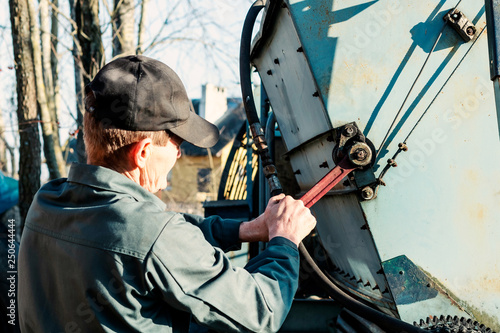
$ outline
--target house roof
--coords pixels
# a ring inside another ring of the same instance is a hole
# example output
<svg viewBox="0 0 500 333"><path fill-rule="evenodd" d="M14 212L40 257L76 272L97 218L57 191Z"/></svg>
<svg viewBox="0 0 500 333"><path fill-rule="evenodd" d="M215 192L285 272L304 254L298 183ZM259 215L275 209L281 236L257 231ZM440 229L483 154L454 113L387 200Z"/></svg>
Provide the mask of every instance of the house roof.
<svg viewBox="0 0 500 333"><path fill-rule="evenodd" d="M246 117L243 105L240 99L228 99L228 110L214 123L218 128L220 133L219 140L214 147L210 148L211 154L216 156L219 155L223 148L234 139L243 124L246 120ZM207 156L208 152L207 148L203 148L197 147L185 141L181 146L181 151L183 155L190 156Z"/></svg>

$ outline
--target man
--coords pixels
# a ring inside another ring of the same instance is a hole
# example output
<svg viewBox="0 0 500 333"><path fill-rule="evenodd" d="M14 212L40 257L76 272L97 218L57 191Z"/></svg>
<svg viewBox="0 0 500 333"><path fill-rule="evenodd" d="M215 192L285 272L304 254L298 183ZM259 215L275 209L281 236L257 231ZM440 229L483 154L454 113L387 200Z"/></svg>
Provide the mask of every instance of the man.
<svg viewBox="0 0 500 333"><path fill-rule="evenodd" d="M132 56L118 59L104 66L86 89L86 112L84 118L84 135L88 157L88 165L73 164L67 178L52 181L42 187L36 196L28 214L21 243L19 263L19 313L22 332L188 332L191 317L200 324L222 332L254 331L258 332L277 331L285 318L297 286L299 259L296 245L315 227L316 221L301 202L282 195L271 198L265 213L253 221L241 223L216 217L205 218L165 211L165 205L153 193L165 188L167 175L180 155L179 146L183 139L201 147L210 147L217 142L218 132L216 127L190 111L190 102L181 81L173 71L161 62L142 56ZM232 267L223 251L239 247L241 241L269 241L267 249L250 261L244 269Z"/></svg>

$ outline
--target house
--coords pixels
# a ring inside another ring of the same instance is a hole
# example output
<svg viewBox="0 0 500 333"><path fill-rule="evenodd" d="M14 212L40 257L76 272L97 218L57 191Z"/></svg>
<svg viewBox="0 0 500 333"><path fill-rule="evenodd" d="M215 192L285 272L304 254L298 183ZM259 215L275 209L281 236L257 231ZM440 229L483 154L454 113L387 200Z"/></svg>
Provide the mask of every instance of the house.
<svg viewBox="0 0 500 333"><path fill-rule="evenodd" d="M221 176L234 139L246 120L245 113L241 99L227 98L223 88L208 85L203 88L203 94L201 100L193 100L193 105L196 112L213 121L212 112L222 115L214 122L220 133L219 141L213 148L200 148L186 142L181 145L181 151L182 155L175 165L169 177L169 186L162 194L162 198L165 202L187 203L199 203L209 200L216 200ZM225 101L221 104L221 96ZM226 109L221 113L220 108Z"/></svg>

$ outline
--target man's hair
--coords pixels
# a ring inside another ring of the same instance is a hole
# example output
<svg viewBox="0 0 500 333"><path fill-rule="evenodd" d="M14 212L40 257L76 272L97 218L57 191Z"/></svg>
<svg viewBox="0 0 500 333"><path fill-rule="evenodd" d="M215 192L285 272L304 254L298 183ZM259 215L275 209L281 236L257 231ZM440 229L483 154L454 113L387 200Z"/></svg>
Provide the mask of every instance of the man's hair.
<svg viewBox="0 0 500 333"><path fill-rule="evenodd" d="M103 121L98 120L92 115L95 110L95 98L93 92L89 91L85 97L85 109L83 129L84 139L88 161L91 164L109 167L124 166L128 163L129 159L128 155L133 144L147 138L151 138L155 145L166 146L169 140L169 135L165 130L159 131L134 131L119 129L109 126Z"/></svg>

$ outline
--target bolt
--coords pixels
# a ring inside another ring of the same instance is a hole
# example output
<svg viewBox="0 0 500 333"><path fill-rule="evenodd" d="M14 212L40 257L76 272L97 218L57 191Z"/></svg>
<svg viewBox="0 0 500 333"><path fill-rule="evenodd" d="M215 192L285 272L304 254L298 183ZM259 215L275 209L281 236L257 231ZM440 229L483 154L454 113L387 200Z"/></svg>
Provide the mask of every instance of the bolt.
<svg viewBox="0 0 500 333"><path fill-rule="evenodd" d="M358 161L362 161L366 159L367 153L364 149L357 149L355 152L355 156Z"/></svg>
<svg viewBox="0 0 500 333"><path fill-rule="evenodd" d="M350 126L345 126L344 131L344 135L349 137L354 135L355 131L354 127Z"/></svg>
<svg viewBox="0 0 500 333"><path fill-rule="evenodd" d="M469 36L473 36L475 34L476 30L474 27L470 26L468 27L467 27L466 31Z"/></svg>
<svg viewBox="0 0 500 333"><path fill-rule="evenodd" d="M374 195L374 192L372 188L368 186L366 187L364 187L361 192L361 195L364 200L369 200L373 199Z"/></svg>
<svg viewBox="0 0 500 333"><path fill-rule="evenodd" d="M371 151L369 147L366 143L360 142L358 142L351 147L350 146L348 154L349 158L349 159L354 165L358 167L362 167L368 165L372 159L372 155ZM356 129L354 129L354 134L356 134Z"/></svg>

